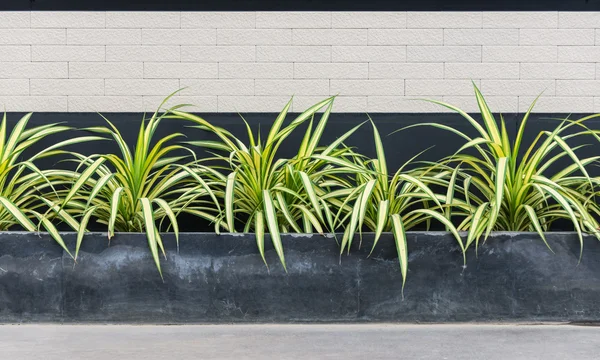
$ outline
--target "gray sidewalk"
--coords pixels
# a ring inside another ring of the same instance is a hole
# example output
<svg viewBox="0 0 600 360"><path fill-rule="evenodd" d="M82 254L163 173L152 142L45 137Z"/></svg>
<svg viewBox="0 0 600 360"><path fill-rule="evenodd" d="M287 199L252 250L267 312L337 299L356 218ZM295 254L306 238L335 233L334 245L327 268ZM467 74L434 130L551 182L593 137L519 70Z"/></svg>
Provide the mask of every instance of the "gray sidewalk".
<svg viewBox="0 0 600 360"><path fill-rule="evenodd" d="M159 359L177 360L182 359L303 359L425 359L496 360L500 359L521 360L562 360L566 359L583 360L600 358L600 328L584 326L554 325L222 325L166 326L70 325L0 325L0 358L9 360L60 359L112 360Z"/></svg>

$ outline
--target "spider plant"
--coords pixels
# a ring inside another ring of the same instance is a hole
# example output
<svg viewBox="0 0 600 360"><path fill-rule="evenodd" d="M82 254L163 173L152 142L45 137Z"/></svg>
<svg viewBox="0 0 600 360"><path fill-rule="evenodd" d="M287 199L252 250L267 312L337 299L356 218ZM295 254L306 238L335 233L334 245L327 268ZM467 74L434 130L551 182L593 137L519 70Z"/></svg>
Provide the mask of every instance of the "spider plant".
<svg viewBox="0 0 600 360"><path fill-rule="evenodd" d="M333 169L326 162L310 158L317 151L336 158L344 150L337 147L358 128L352 129L326 148L319 148L318 144L330 114L334 98L329 98L314 105L299 115L288 124L284 124L292 102L288 102L271 127L266 139L254 134L246 122L248 144L224 130L195 115L179 111L172 111L179 118L192 121L200 128L215 134L219 141L191 141L187 143L215 151L214 156L205 161L217 161L215 166L198 165L197 170L210 189L210 193L203 188L198 187L199 192L191 192L182 196L190 201L183 211L200 216L213 222L217 233L222 229L232 232L240 231L255 233L258 250L265 263L264 246L264 234L268 232L282 265L286 267L284 254L280 236L282 232L312 233L314 228L319 234L331 229L332 217L328 204L321 198L328 190L327 180L338 177L334 172L330 173L326 169ZM295 156L290 159L278 158L278 151L288 137L303 123L309 124ZM197 200L210 194L216 196L223 207L214 212L202 203L194 205ZM312 121L320 109L325 109L315 127Z"/></svg>
<svg viewBox="0 0 600 360"><path fill-rule="evenodd" d="M157 221L166 221L172 228L178 243L179 230L175 210L180 208L176 193L185 187L187 178L197 176L189 167L178 163L190 157L195 160L193 152L183 145L170 143L173 139L184 137L182 133L172 133L153 142L153 137L160 123L171 110L179 108L179 105L161 114L157 111L147 120L141 122L133 153L116 126L104 117L108 127L92 127L85 130L112 137L120 149L118 154L98 154L87 157L78 155L79 169L81 170L64 198L64 207L79 219L76 251L77 255L90 219L94 217L98 222L107 226L109 240L116 232L146 232L150 250L161 277L162 273L159 258L159 251L166 256Z"/></svg>
<svg viewBox="0 0 600 360"><path fill-rule="evenodd" d="M587 129L572 134L566 131L573 126L582 126L586 118L576 121L564 121L551 131L541 131L529 145L523 143L526 126L535 101L524 115L514 139L509 137L504 118L500 115L498 124L479 89L473 86L483 122L483 126L467 113L451 104L430 100L458 113L468 121L477 134L474 138L446 125L433 123L419 124L447 130L463 138L466 143L453 155L432 166L452 175L446 177L447 201L452 202L455 187L463 195L472 210L465 212L461 210L457 213L464 217L457 228L469 231L466 247L473 243L477 246L480 237L487 238L491 231L536 231L548 247L544 234L556 220L565 219L570 222L577 233L583 251L582 232L586 231L597 235L598 223L590 213L590 206L598 213L597 207L591 196L581 191L581 187L594 188L594 182L588 174L586 167L600 158L596 156L580 159L576 153L580 146L570 147L568 140L582 136L595 134ZM550 166L560 160L569 161L569 165L555 173L550 173ZM450 208L447 215L452 216ZM469 148L472 153L465 153Z"/></svg>
<svg viewBox="0 0 600 360"><path fill-rule="evenodd" d="M54 201L57 189L70 179L70 172L56 169L46 170L41 170L34 164L37 160L62 154L68 154L62 148L69 145L98 139L95 137L77 137L56 143L40 150L33 149L39 142L48 136L70 130L70 127L57 124L49 124L26 129L32 114L30 113L22 117L16 124L8 136L7 118L5 113L0 124L0 231L5 231L19 225L27 231L37 231L41 228L45 229L50 235L67 253L71 254L51 220L56 219L67 222L71 226L76 226L76 221ZM35 152L26 158L22 158L23 152Z"/></svg>
<svg viewBox="0 0 600 360"><path fill-rule="evenodd" d="M336 206L335 221L346 225L341 244L340 251L349 250L356 233L361 234L364 227L375 233L371 253L375 248L382 233L391 231L394 238L404 285L406 281L408 266L408 252L406 240L406 231L420 224L436 220L444 224L455 237L464 253L464 244L457 230L445 216L445 195L434 193L429 185L439 183L439 174L430 175L425 172L404 170L419 154L414 157L392 174L388 170L386 156L380 135L374 123L372 121L373 137L377 156L373 159L357 154L341 160L318 154L313 157L336 164L351 176L351 181L346 183L346 188L326 194L322 199L329 201L333 198L341 198L335 202L342 206Z"/></svg>

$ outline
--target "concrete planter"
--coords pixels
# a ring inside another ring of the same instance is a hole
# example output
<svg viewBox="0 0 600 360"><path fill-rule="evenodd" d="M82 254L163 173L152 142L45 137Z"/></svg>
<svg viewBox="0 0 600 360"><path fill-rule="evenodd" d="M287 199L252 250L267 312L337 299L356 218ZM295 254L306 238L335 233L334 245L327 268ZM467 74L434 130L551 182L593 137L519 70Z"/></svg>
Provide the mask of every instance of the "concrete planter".
<svg viewBox="0 0 600 360"><path fill-rule="evenodd" d="M600 320L600 242L586 236L583 256L579 264L579 243L574 233L550 233L546 236L555 253L551 253L534 233L496 233L480 246L478 256L470 250L465 267L456 241L446 233L428 232L411 232L407 241L410 252L408 280L402 297L400 272L392 237L388 234L381 239L377 250L368 258L373 235L364 235L361 249L356 248L348 255L340 255L334 238L315 235L283 235L288 271L284 271L272 249L267 250L268 270L257 253L253 235L217 235L209 233L187 233L181 235L179 253L172 235L164 235L168 260L162 262L164 281L160 277L152 261L144 234L118 234L108 246L106 234L90 234L84 241L77 264L45 234L15 233L0 233L0 323L39 322L167 323L290 322L406 322L591 321ZM65 234L69 248L74 248L75 234Z"/></svg>

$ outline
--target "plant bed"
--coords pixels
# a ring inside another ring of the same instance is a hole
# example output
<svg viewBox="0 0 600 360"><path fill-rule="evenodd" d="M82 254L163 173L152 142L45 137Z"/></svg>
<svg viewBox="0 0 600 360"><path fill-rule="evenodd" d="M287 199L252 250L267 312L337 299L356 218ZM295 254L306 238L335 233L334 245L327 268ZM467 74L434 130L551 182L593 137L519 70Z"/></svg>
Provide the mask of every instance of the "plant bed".
<svg viewBox="0 0 600 360"><path fill-rule="evenodd" d="M82 245L77 263L46 234L6 232L0 234L0 323L53 322L80 323L94 322L113 323L346 322L480 322L595 321L600 319L600 243L590 235L584 238L584 251L580 262L580 245L576 233L547 233L546 238L554 253L550 252L536 233L493 233L486 242L480 243L477 256L474 249L467 252L467 263L464 267L461 248L453 236L444 232L411 232L407 234L409 275L402 295L402 279L392 234L383 234L373 254L368 258L374 235L364 233L361 249L356 238L349 254L339 255L339 247L333 238L316 235L281 235L286 252L287 274L269 240L265 242L266 267L258 253L254 234L181 233L179 251L172 233L163 236L167 259L162 261L163 282L156 268L144 233L118 233L108 245L106 233L89 234ZM76 233L64 233L67 248L72 248L76 240Z"/></svg>

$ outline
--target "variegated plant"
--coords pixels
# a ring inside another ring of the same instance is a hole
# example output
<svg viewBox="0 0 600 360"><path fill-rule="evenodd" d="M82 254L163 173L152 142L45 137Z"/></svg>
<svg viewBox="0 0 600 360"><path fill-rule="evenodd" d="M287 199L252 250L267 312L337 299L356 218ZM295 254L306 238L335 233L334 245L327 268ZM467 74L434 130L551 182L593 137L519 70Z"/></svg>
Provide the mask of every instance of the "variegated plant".
<svg viewBox="0 0 600 360"><path fill-rule="evenodd" d="M95 218L98 222L106 225L109 239L117 232L146 232L149 247L157 267L162 276L159 258L159 252L166 256L157 221L166 220L178 240L179 231L176 213L180 208L179 195L181 191L185 191L188 179L198 176L187 166L179 163L187 159L192 163L195 159L194 153L181 144L171 144L173 140L184 136L180 133L173 133L162 138L153 143L153 137L158 126L167 114L178 106L161 114L157 111L147 120L142 120L133 153L116 126L107 119L108 127L93 127L86 130L112 137L119 149L119 154L98 154L87 157L78 155L81 170L63 200L65 209L79 219L76 252L77 255L90 219Z"/></svg>
<svg viewBox="0 0 600 360"><path fill-rule="evenodd" d="M420 169L409 171L405 168L414 158L391 175L388 169L385 152L380 135L375 125L371 122L373 130L376 158L372 159L357 154L341 159L320 155L314 155L319 159L337 165L339 170L348 174L352 180L340 185L341 189L324 195L323 200L333 202L335 210L334 220L345 228L341 244L341 252L350 248L355 234L361 234L364 228L376 233L371 251L375 249L382 232L393 232L404 285L406 280L408 265L408 252L406 240L406 231L420 224L436 220L442 223L453 234L464 253L464 244L457 230L445 215L446 207L446 195L436 193L430 188L431 184L438 185L443 173L429 173Z"/></svg>
<svg viewBox="0 0 600 360"><path fill-rule="evenodd" d="M460 219L459 230L469 230L466 247L475 242L476 247L481 237L487 238L491 231L536 231L545 243L545 234L556 220L565 219L570 222L577 233L583 250L582 232L588 232L598 236L599 224L591 213L600 214L589 190L595 188L595 180L589 177L586 167L600 159L600 155L581 159L576 153L578 147L571 147L567 142L578 137L596 134L583 126L586 118L576 121L564 121L552 131L541 131L525 149L524 155L521 155L525 130L534 102L522 118L515 140L509 137L504 118L500 115L499 124L492 113L479 89L475 86L475 94L483 122L483 126L464 111L452 105L436 101L432 101L458 113L475 129L476 137L471 137L456 129L437 123L419 124L447 130L463 138L466 142L455 154L432 166L431 171L444 171L449 202L453 201L456 188L472 210L465 212L463 206L454 215ZM559 160L569 162L568 166L555 173L550 173L550 167ZM584 130L568 133L569 129L582 128Z"/></svg>
<svg viewBox="0 0 600 360"><path fill-rule="evenodd" d="M58 142L37 151L33 148L41 141L51 135L65 132L72 128L58 124L49 124L26 129L32 114L30 113L22 117L16 124L8 136L7 118L5 113L0 124L0 230L4 231L19 225L27 231L37 231L43 227L50 235L67 253L71 254L57 230L52 220L64 221L73 227L78 223L60 207L56 195L60 188L72 179L72 172L55 169L39 169L36 164L36 160L68 153L62 150L65 146L98 139L94 136L74 137L70 139ZM24 152L32 152L28 157L22 159Z"/></svg>
<svg viewBox="0 0 600 360"><path fill-rule="evenodd" d="M216 135L220 141L190 141L191 144L215 151L215 156L205 160L211 163L210 167L204 162L197 167L199 178L204 179L211 191L207 192L204 186L197 186L198 191L184 195L190 201L182 210L200 216L213 222L216 230L255 232L258 250L264 259L264 234L268 232L281 262L285 268L285 259L280 234L284 232L311 233L314 229L319 233L333 230L332 215L328 205L321 197L330 190L330 179L338 179L336 169L325 161L316 159L311 156L317 152L325 156L336 157L347 150L338 146L358 128L352 129L325 148L319 148L318 144L330 114L334 98L329 98L314 105L296 117L288 125L284 125L292 101L284 107L271 127L266 139L261 139L260 135L254 135L247 123L248 144L226 131L195 115L179 111L172 111L179 118L192 121L199 127ZM278 151L288 136L303 124L309 124L304 137L294 157L290 159L278 158ZM215 195L223 205L222 209L212 209L200 200ZM325 109L314 129L313 119L321 109Z"/></svg>

